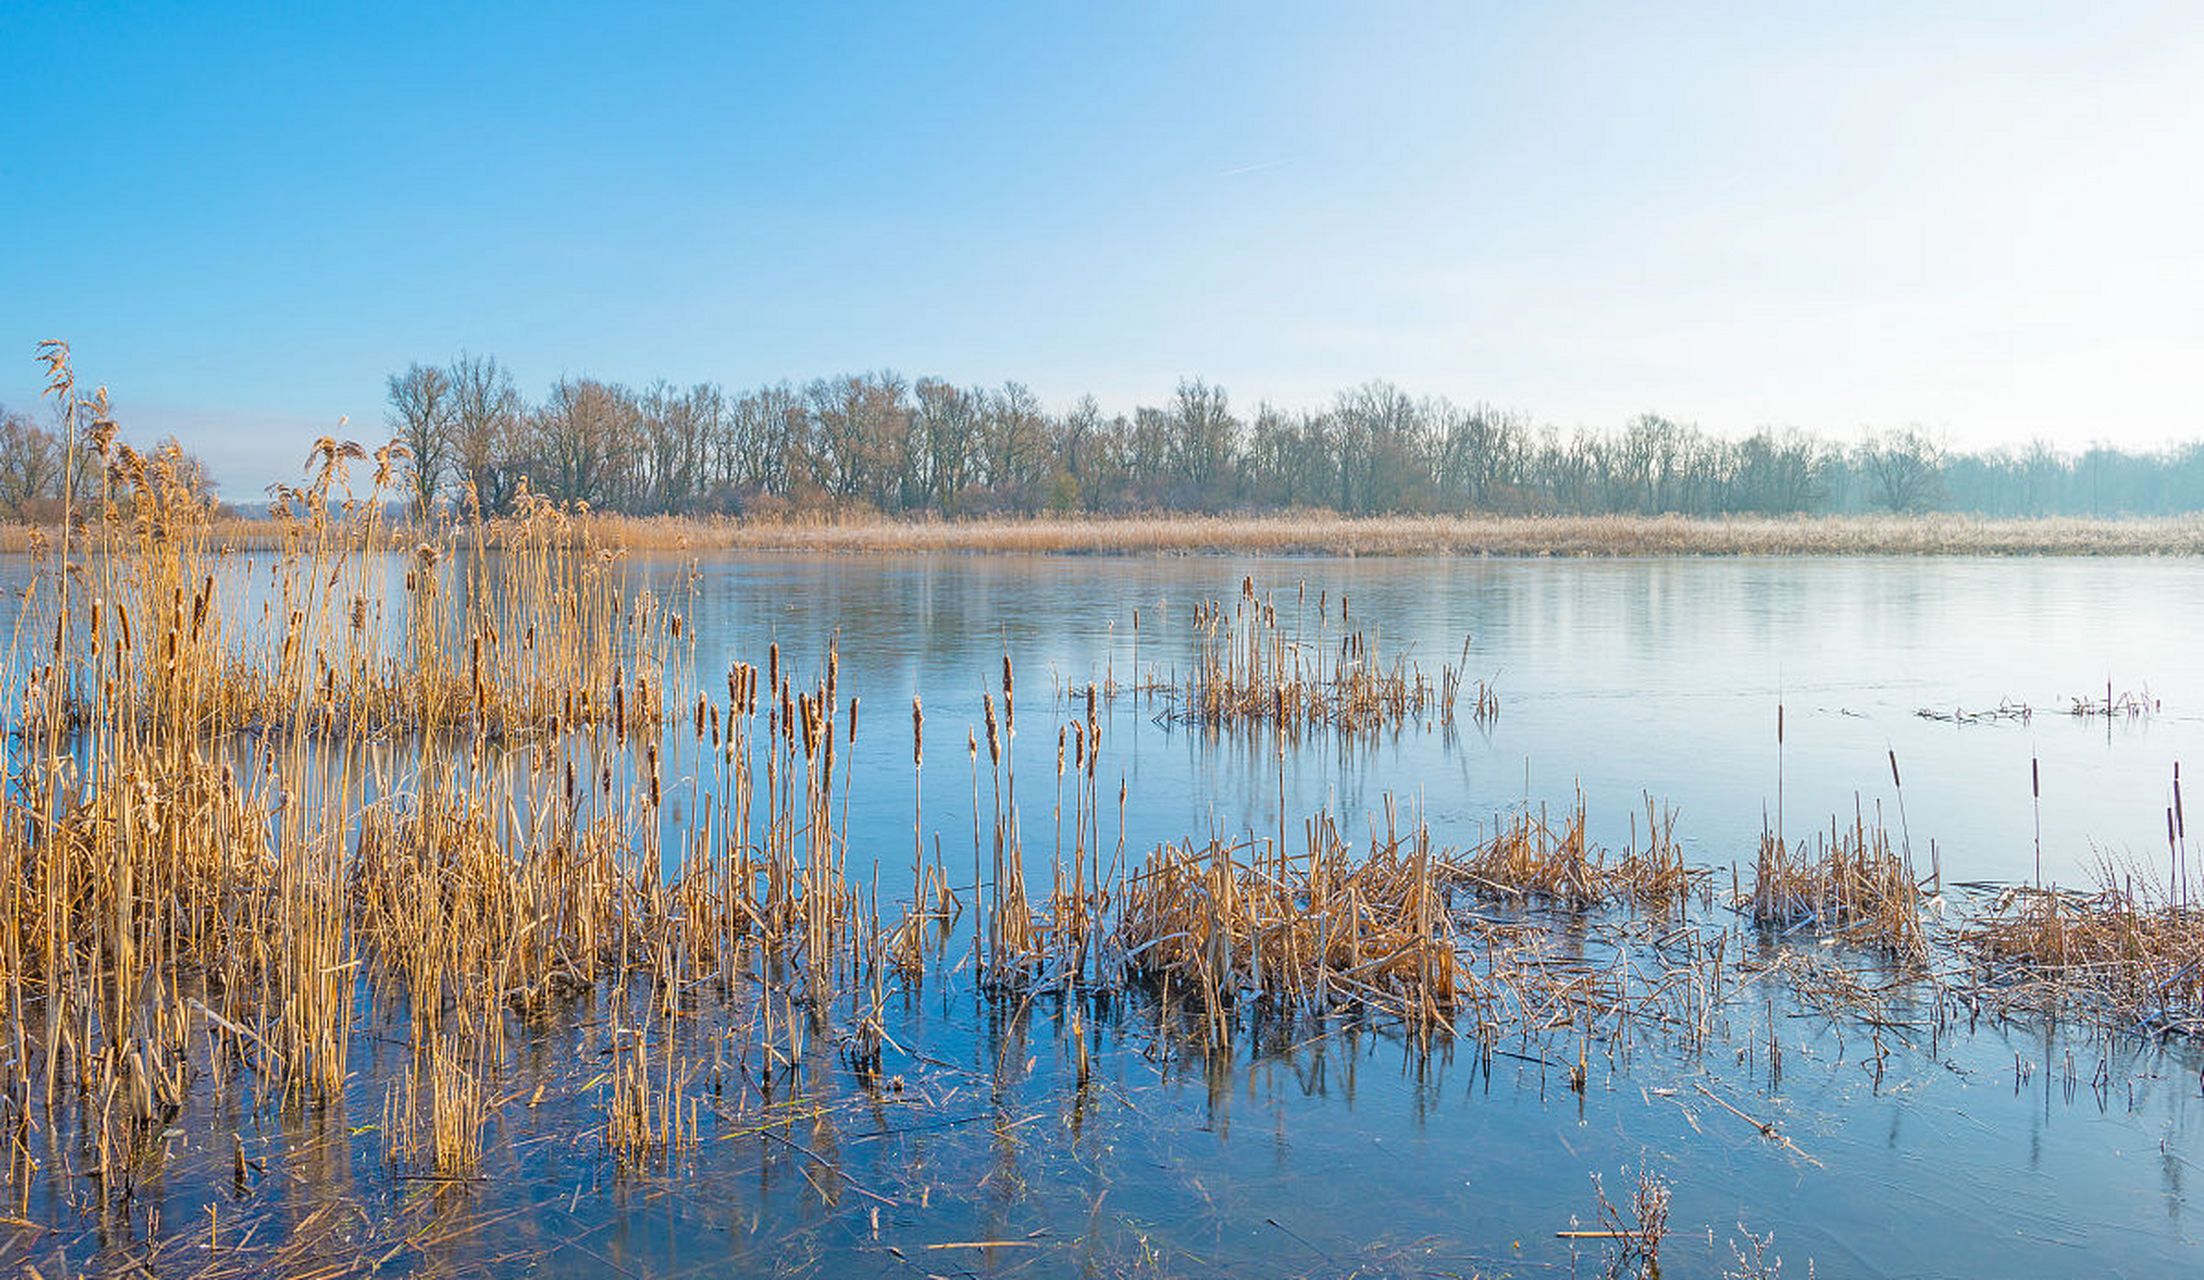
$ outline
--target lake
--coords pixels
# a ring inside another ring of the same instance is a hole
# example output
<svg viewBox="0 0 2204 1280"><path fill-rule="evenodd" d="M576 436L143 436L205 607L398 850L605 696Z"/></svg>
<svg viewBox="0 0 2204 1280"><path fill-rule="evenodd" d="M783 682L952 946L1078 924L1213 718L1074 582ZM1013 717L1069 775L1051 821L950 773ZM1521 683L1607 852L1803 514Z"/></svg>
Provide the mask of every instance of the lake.
<svg viewBox="0 0 2204 1280"><path fill-rule="evenodd" d="M1648 804L1671 811L1686 859L1715 873L1680 921L1448 903L1537 935L1572 968L1657 996L1642 1018L1571 1017L1488 1041L1424 1040L1382 1017L1279 1009L1250 998L1223 1046L1187 1034L1187 1008L1132 989L989 996L975 989L969 918L945 929L929 977L889 984L879 1080L854 1069L833 998L804 1007L758 978L683 997L679 1086L703 1112L697 1144L651 1169L621 1169L604 1154L602 1079L624 1005L602 990L517 1027L494 1093L480 1177L454 1185L394 1171L380 1144L409 1057L395 1012L362 987L351 1074L334 1104L304 1114L249 1095L194 1100L174 1122L164 1171L116 1213L65 1174L35 1181L1 1261L192 1273L221 1240L320 1239L281 1263L439 1273L890 1275L1598 1275L1612 1253L1597 1197L1623 1204L1641 1172L1670 1188L1668 1273L1829 1275L2172 1275L2204 1262L2187 1186L2204 1154L2204 1058L2189 1041L1985 1013L1940 977L1749 926L1725 901L1768 826L1797 839L1860 812L1887 825L1957 903L2036 874L2068 886L2088 884L2105 860L2164 877L2174 768L2204 755L2204 689L2184 642L2204 632L2204 570L2185 560L1830 559L1489 560L635 554L628 572L683 612L695 686L711 691L737 659L815 674L835 644L841 697L862 700L845 786L848 876L891 916L909 893L913 814L967 899L988 785L965 752L1008 654L1017 674L1016 790L1029 878L1045 882L1070 820L1057 773L1058 733L1091 682L1119 690L1101 699L1099 846L1136 861L1158 844L1265 835L1326 808L1355 842L1393 798L1443 845L1471 845L1517 810L1585 806L1590 836L1613 850L1644 840ZM1353 734L1183 724L1162 692L1193 669L1197 609L1240 600L1245 582L1314 653L1352 630L1431 673L1458 663L1498 692L1497 717L1425 717ZM1688 1035L1663 999L1716 946L1734 986ZM775 1006L816 1035L799 1065L740 1047ZM676 828L716 775L673 752L665 822ZM911 765L911 697L926 707L924 777ZM40 1134L50 1172L70 1166L65 1124ZM2073 698L2103 703L2110 683L2116 714L2070 715Z"/></svg>

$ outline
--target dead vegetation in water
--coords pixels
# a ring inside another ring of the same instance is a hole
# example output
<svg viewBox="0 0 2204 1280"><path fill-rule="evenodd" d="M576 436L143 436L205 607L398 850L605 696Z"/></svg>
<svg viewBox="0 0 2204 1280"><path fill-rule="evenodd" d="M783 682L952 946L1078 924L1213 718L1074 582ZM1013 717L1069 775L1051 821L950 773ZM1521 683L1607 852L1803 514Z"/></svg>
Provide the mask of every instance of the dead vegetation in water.
<svg viewBox="0 0 2204 1280"><path fill-rule="evenodd" d="M1751 889L1739 898L1754 924L1782 935L1805 933L1839 938L1848 943L1917 962L1928 960L1930 947L1925 918L1930 903L1910 860L1895 849L1888 830L1858 814L1850 825L1833 820L1827 831L1789 845L1774 832L1763 832L1756 858Z"/></svg>
<svg viewBox="0 0 2204 1280"><path fill-rule="evenodd" d="M1585 804L1581 794L1557 824L1543 807L1496 820L1496 832L1464 853L1446 860L1444 874L1448 882L1478 896L1497 900L1581 909L1618 905L1654 913L1678 912L1710 873L1687 867L1674 837L1674 813L1658 811L1650 795L1645 800L1644 848L1635 838L1619 859L1596 847L1587 837Z"/></svg>
<svg viewBox="0 0 2204 1280"><path fill-rule="evenodd" d="M1130 978L1198 1003L1213 1043L1226 1043L1228 1015L1244 993L1288 1004L1327 1008L1340 1004L1372 1006L1423 1029L1448 1021L1478 992L1465 955L1457 945L1428 830L1419 824L1406 836L1390 830L1358 857L1349 850L1328 815L1307 823L1304 850L1294 855L1272 841L1162 847L1129 879L1115 942Z"/></svg>
<svg viewBox="0 0 2204 1280"><path fill-rule="evenodd" d="M2091 696L2070 696L2067 700L2066 713L2076 719L2097 719L2133 722L2147 719L2162 711L2162 702L2147 689L2115 691L2113 684L2108 680L2102 698Z"/></svg>
<svg viewBox="0 0 2204 1280"><path fill-rule="evenodd" d="M2078 1016L2133 1032L2157 1035L2204 1035L2204 917L2177 887L2158 885L2104 867L2093 893L2018 886L1996 890L1987 906L1960 929L1960 944L1978 986L2005 1006Z"/></svg>
<svg viewBox="0 0 2204 1280"><path fill-rule="evenodd" d="M1464 637L1461 660L1430 673L1404 654L1385 655L1380 632L1352 627L1349 596L1339 597L1337 626L1333 626L1328 593L1319 593L1313 627L1306 622L1306 586L1282 615L1275 596L1259 594L1250 577L1231 607L1214 600L1195 607L1192 623L1195 654L1184 678L1145 687L1151 696L1160 692L1165 701L1163 720L1216 728L1260 724L1288 738L1319 728L1354 734L1427 723L1451 724L1464 689L1469 639ZM1482 726L1498 717L1499 695L1487 681L1475 680L1471 689L1471 718Z"/></svg>
<svg viewBox="0 0 2204 1280"><path fill-rule="evenodd" d="M1633 1182L1626 1209L1614 1205L1605 1192L1603 1180L1597 1172L1591 1176L1597 1207L1595 1227L1582 1227L1573 1220L1571 1228L1556 1233L1558 1238L1574 1241L1597 1241L1606 1246L1603 1252L1603 1274L1611 1278L1632 1277L1659 1280L1661 1245L1667 1234L1672 1188L1668 1182L1649 1170L1640 1170Z"/></svg>

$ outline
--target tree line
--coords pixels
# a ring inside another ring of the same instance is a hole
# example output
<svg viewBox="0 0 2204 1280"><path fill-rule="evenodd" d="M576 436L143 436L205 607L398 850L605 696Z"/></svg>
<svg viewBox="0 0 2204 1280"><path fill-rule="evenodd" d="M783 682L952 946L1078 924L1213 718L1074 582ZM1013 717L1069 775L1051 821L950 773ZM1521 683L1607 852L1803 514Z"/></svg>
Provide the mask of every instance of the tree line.
<svg viewBox="0 0 2204 1280"><path fill-rule="evenodd" d="M70 494L80 508L88 506L101 493L103 466L90 440L80 437L71 441L59 423L43 425L31 415L0 404L0 519L47 524L59 524ZM217 492L214 477L201 459L185 450L172 435L159 441L150 452L166 456L175 481L199 496L210 498Z"/></svg>
<svg viewBox="0 0 2204 1280"><path fill-rule="evenodd" d="M2071 454L2038 442L2024 448L1955 453L1917 427L1878 431L1845 443L1795 430L1764 429L1736 439L1647 413L1615 429L1562 431L1519 412L1412 396L1382 380L1342 391L1320 408L1236 411L1224 388L1198 378L1182 380L1166 402L1106 415L1090 395L1052 412L1023 384L964 388L938 378L869 372L729 392L711 383L633 388L585 377L561 379L531 404L495 358L463 356L445 365L415 364L388 379L389 424L411 450L415 505L464 500L502 511L521 482L558 500L636 514L770 514L832 509L948 515L1326 509L1349 513L1761 514L1956 511L2001 515L2170 513L2204 508L2204 441L2153 453L2097 447Z"/></svg>
<svg viewBox="0 0 2204 1280"><path fill-rule="evenodd" d="M2164 514L2204 509L2204 441L2156 451L2061 451L2044 443L1974 452L1949 451L1933 434L1911 427L1865 433L1850 442L1773 427L1732 438L1649 413L1614 428L1561 430L1521 412L1410 395L1382 380L1347 389L1316 409L1236 408L1223 388L1199 378L1182 380L1165 402L1107 415L1090 395L1053 411L1022 383L980 388L880 371L728 391L713 383L632 387L588 377L563 377L531 401L497 358L464 354L444 364L415 363L386 380L388 427L409 451L407 489L412 506L506 512L523 486L559 501L630 514L776 516L817 511L947 515L1252 511L1319 508L1347 513L1670 514L1700 515L1958 511L2002 516ZM63 445L57 432L0 408L0 514L31 520L58 503Z"/></svg>

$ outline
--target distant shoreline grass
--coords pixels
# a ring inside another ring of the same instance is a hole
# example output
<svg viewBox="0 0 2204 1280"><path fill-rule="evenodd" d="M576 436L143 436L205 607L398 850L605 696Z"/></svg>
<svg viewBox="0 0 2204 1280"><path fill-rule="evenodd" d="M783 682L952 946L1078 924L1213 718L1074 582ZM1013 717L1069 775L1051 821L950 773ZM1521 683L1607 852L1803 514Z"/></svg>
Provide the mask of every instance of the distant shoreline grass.
<svg viewBox="0 0 2204 1280"><path fill-rule="evenodd" d="M934 520L848 519L774 523L605 516L592 519L596 532L614 544L637 550L735 550L826 553L989 553L1139 555L1267 554L1285 555L1567 557L1684 556L2013 556L2204 555L2204 517L2098 520L2063 518L2000 520L1947 515L1777 518L1426 516L1343 517L1325 512L1290 515Z"/></svg>
<svg viewBox="0 0 2204 1280"><path fill-rule="evenodd" d="M2100 519L2061 517L2006 519L1943 514L1919 516L1690 517L1678 516L1349 516L1313 512L1257 515L1147 515L1104 517L1015 517L956 520L849 516L767 520L589 515L574 522L603 544L639 551L742 551L815 554L1274 555L1572 557L1890 556L2204 556L2204 516ZM281 530L273 520L230 517L214 524L210 542L242 551L276 546ZM0 524L0 553L21 553L53 541L58 530ZM388 532L390 546L410 545L420 535L399 525Z"/></svg>

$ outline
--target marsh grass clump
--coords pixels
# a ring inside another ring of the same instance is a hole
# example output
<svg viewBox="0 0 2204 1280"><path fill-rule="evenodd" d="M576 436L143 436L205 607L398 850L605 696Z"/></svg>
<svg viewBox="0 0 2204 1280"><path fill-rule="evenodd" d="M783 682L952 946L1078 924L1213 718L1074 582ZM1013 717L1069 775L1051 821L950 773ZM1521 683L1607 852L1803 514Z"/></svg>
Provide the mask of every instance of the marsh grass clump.
<svg viewBox="0 0 2204 1280"><path fill-rule="evenodd" d="M1163 846L1129 879L1116 934L1117 949L1128 977L1197 1003L1215 1044L1228 1040L1233 1006L1245 995L1319 1009L1341 1004L1376 1007L1424 1029L1443 1023L1477 998L1477 984L1456 939L1428 829L1418 822L1403 835L1388 814L1388 827L1358 856L1352 853L1327 814L1308 820L1302 852L1288 852L1271 840Z"/></svg>
<svg viewBox="0 0 2204 1280"><path fill-rule="evenodd" d="M1923 917L1929 902L1909 861L1894 850L1889 831L1857 814L1852 825L1836 823L1810 840L1788 845L1773 832L1762 832L1751 887L1738 901L1756 926L1783 934L1810 932L1841 937L1847 941L1919 962L1929 957L1929 942Z"/></svg>
<svg viewBox="0 0 2204 1280"><path fill-rule="evenodd" d="M1328 601L1321 604L1314 627L1307 626L1290 605L1282 617L1276 599L1258 593L1250 577L1231 606L1215 600L1196 607L1193 617L1194 654L1190 671L1182 680L1155 688L1168 699L1163 717L1172 722L1219 728L1261 724L1288 738L1319 727L1356 735L1434 721L1451 723L1464 678L1460 667L1443 664L1435 674L1403 655L1385 655L1378 632L1351 628L1346 597L1341 597L1337 627L1331 627ZM1487 684L1478 682L1473 715L1479 724L1487 723L1499 713L1498 696Z"/></svg>
<svg viewBox="0 0 2204 1280"><path fill-rule="evenodd" d="M1687 867L1674 837L1674 813L1659 813L1649 796L1646 803L1643 849L1635 838L1621 857L1613 857L1589 841L1582 793L1557 822L1545 808L1519 811L1496 823L1494 834L1469 849L1443 859L1441 875L1450 884L1486 900L1579 909L1621 904L1640 910L1660 912L1678 910L1707 873Z"/></svg>
<svg viewBox="0 0 2204 1280"><path fill-rule="evenodd" d="M2114 876L2109 866L2100 870L2100 888L2088 894L2023 886L2000 891L1988 910L1961 929L1961 949L1974 965L1979 986L2007 1003L2053 1011L2070 1010L2155 1034L2204 1034L2204 916L2178 900L2178 895L2130 876Z"/></svg>

